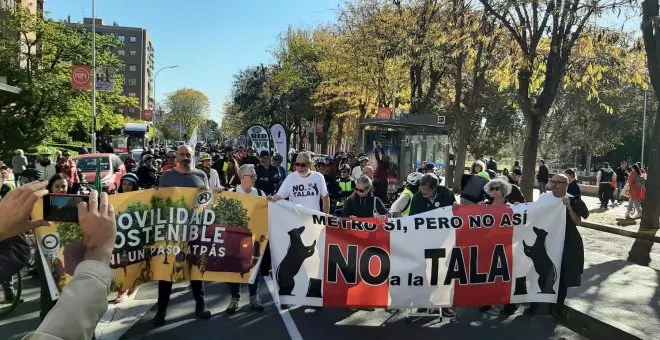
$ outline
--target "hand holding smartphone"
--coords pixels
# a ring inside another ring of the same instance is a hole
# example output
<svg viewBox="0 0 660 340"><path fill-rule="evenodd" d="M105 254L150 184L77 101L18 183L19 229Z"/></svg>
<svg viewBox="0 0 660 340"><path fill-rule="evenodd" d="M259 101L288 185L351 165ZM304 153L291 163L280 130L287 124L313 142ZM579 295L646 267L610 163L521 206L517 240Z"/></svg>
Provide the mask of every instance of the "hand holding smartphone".
<svg viewBox="0 0 660 340"><path fill-rule="evenodd" d="M43 216L44 220L56 222L67 222L78 223L78 204L82 202L89 203L89 196L85 195L50 194L43 197Z"/></svg>

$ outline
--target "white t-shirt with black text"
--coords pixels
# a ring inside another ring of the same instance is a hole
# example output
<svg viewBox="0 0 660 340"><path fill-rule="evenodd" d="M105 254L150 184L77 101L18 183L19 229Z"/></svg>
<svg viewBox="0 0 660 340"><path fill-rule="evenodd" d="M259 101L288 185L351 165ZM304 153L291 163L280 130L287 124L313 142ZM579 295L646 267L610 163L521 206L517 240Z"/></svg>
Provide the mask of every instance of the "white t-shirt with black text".
<svg viewBox="0 0 660 340"><path fill-rule="evenodd" d="M277 195L278 196L283 199L288 198L290 202L301 205L320 212L320 199L328 195L327 187L323 175L317 172L312 171L307 177L302 177L298 172L294 172L287 176L278 190Z"/></svg>
<svg viewBox="0 0 660 340"><path fill-rule="evenodd" d="M240 185L235 188L233 188L229 191L245 194L248 194L256 196L265 196L264 192L253 187L251 188L251 192L245 192L243 188Z"/></svg>

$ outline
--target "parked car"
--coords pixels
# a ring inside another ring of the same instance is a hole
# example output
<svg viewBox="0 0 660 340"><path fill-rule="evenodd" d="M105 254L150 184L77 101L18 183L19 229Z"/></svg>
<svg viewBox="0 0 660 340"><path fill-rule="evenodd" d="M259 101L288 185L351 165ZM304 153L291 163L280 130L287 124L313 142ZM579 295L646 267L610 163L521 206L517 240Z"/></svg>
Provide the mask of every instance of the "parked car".
<svg viewBox="0 0 660 340"><path fill-rule="evenodd" d="M101 168L101 183L104 191L110 193L115 193L121 185L121 179L126 173L126 169L122 161L117 155L108 153L102 154L96 153L98 154L89 154L76 156L74 159L77 163L77 167L84 177L87 182L91 184L95 183L97 167L99 161Z"/></svg>

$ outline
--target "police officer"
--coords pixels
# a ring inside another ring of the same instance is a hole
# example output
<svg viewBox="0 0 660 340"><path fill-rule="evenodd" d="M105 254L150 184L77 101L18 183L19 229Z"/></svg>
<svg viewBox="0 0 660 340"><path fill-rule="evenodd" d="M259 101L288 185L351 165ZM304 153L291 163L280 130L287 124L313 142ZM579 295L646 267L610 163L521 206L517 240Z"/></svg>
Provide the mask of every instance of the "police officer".
<svg viewBox="0 0 660 340"><path fill-rule="evenodd" d="M257 189L262 191L269 196L275 194L278 183L279 184L281 175L279 169L271 164L271 159L269 151L264 150L261 151L259 160L260 164L255 167L257 177L255 185Z"/></svg>
<svg viewBox="0 0 660 340"><path fill-rule="evenodd" d="M335 209L338 210L343 209L346 199L352 194L356 187L356 183L350 176L351 170L350 165L346 164L342 164L339 169L339 174L340 178L336 182L340 188L334 197L332 197L335 202ZM339 215L341 212L339 210Z"/></svg>

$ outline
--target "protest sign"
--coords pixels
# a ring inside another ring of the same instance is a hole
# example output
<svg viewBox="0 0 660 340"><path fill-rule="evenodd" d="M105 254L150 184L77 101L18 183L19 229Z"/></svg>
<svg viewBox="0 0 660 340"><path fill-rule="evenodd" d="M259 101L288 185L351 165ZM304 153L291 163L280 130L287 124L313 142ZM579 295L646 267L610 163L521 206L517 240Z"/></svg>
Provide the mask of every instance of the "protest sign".
<svg viewBox="0 0 660 340"><path fill-rule="evenodd" d="M275 287L283 304L348 308L468 307L514 303L539 302L556 302L565 230L565 208L560 199L546 197L537 202L512 206L467 205L441 208L418 215L365 222L337 218L282 201L270 204L270 243Z"/></svg>
<svg viewBox="0 0 660 340"><path fill-rule="evenodd" d="M225 192L213 197L210 192L184 188L168 188L138 191L109 196L110 203L115 207L118 231L110 266L114 269L115 277L111 290L117 291L136 287L146 282L157 280L177 282L191 280L248 283L258 271L258 264L266 246L268 234L267 201L263 198L242 194ZM83 234L79 226L72 223L59 223L51 226L37 228L36 233L44 260L44 268L49 268L59 291L69 283L77 266L84 258ZM41 220L43 213L42 202L38 202L33 212L33 218ZM57 209L77 209L64 206Z"/></svg>

